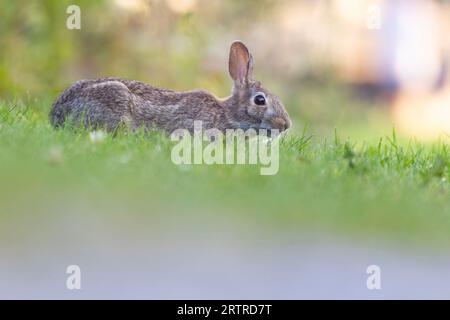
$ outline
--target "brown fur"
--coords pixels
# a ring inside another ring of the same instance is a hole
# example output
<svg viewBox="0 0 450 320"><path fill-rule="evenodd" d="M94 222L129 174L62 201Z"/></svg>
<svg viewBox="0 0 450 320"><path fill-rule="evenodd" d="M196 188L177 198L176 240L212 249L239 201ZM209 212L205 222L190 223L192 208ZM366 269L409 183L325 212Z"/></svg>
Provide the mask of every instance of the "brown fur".
<svg viewBox="0 0 450 320"><path fill-rule="evenodd" d="M230 51L229 72L234 81L233 94L224 100L219 100L206 91L177 92L170 90L157 88L138 81L110 78L106 78L94 80L80 80L64 91L54 104L50 114L51 123L55 127L59 127L69 120L75 123L94 128L104 128L109 131L113 131L122 125L126 125L133 129L141 127L149 129L161 129L169 133L179 128L193 130L194 121L201 120L204 129L215 128L223 131L227 129L277 129L282 131L288 128L291 122L287 113L278 98L262 87L260 83L251 79L251 74L253 66L253 59L244 44L237 41L232 44ZM263 106L257 105L252 100L257 93L266 95L267 104Z"/></svg>

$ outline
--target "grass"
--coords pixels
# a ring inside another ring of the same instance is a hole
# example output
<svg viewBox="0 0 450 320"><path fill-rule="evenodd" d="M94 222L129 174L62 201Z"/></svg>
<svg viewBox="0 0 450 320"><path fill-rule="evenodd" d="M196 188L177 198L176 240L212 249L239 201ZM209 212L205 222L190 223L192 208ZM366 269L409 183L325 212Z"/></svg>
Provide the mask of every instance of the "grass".
<svg viewBox="0 0 450 320"><path fill-rule="evenodd" d="M160 134L119 134L115 137L108 135L96 142L92 141L89 132L82 130L52 130L47 118L48 104L34 102L26 105L11 103L0 103L0 222L0 230L6 231L15 220L32 221L38 226L45 225L52 215L60 216L72 208L78 208L81 216L87 212L98 212L133 216L137 221L141 217L173 215L174 219L196 215L206 220L219 215L226 220L266 225L273 230L283 231L336 233L446 246L450 244L450 146L443 142L427 145L412 141L400 142L394 130L376 143L345 139L336 130L330 139L311 136L308 130L283 137L280 147L280 170L276 176L260 176L258 167L242 165L176 166L170 160L172 141Z"/></svg>

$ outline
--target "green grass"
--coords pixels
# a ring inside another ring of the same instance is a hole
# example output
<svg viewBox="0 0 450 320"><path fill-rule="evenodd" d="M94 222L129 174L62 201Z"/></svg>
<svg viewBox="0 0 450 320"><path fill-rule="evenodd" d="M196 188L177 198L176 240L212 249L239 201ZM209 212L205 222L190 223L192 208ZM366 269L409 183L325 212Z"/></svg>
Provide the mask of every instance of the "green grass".
<svg viewBox="0 0 450 320"><path fill-rule="evenodd" d="M142 217L168 215L187 218L194 214L208 220L218 216L225 220L266 225L273 230L282 231L335 233L447 246L450 242L450 147L443 142L425 146L416 142L399 142L394 131L380 138L376 143L345 139L339 136L339 130L331 134L329 139L311 136L306 130L300 135L290 134L282 139L280 147L280 169L276 176L260 176L258 167L245 165L177 166L170 161L172 142L162 134L130 134L120 133L116 136L107 135L101 143L91 143L88 132L81 130L53 130L47 119L48 104L34 102L26 105L5 103L0 105L0 229L5 230L16 220L25 221L29 219L38 226L45 225L52 215L63 216L68 209L78 208L80 215L88 211L104 215L131 215L136 221Z"/></svg>

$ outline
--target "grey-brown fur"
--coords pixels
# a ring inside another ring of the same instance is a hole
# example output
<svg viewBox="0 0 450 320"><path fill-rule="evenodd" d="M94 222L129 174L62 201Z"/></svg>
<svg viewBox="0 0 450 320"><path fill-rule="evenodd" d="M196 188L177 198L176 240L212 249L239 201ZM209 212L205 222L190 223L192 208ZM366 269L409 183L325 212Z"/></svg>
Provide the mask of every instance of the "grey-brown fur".
<svg viewBox="0 0 450 320"><path fill-rule="evenodd" d="M217 99L211 94L205 91L176 92L171 90L161 89L136 81L111 78L78 81L63 92L53 105L50 115L51 122L54 127L59 127L69 120L76 124L82 124L87 127L98 128L104 128L111 132L124 125L133 129L143 127L149 129L161 129L169 133L180 128L192 131L194 121L201 120L204 129L215 128L221 130L242 128L243 129L278 129L282 131L290 127L290 119L279 99L261 86L260 82L252 80L251 76L253 65L253 60L248 50L242 42L235 41L230 48L229 73L234 81L233 94L224 100ZM256 93L265 95L267 104L263 106L255 104L253 100Z"/></svg>

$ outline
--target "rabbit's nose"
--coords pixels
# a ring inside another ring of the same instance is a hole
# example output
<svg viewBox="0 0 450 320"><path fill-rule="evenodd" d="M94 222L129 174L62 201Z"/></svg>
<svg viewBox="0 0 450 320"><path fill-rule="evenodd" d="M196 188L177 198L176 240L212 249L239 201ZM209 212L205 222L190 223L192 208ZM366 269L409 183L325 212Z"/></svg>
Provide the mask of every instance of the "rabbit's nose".
<svg viewBox="0 0 450 320"><path fill-rule="evenodd" d="M285 130L289 129L291 127L291 123L290 119L287 119L285 122Z"/></svg>
<svg viewBox="0 0 450 320"><path fill-rule="evenodd" d="M291 123L287 123L289 122L279 117L278 117L274 119L273 118L272 124L274 128L275 129L279 129L277 130L283 131L289 128L290 124Z"/></svg>

